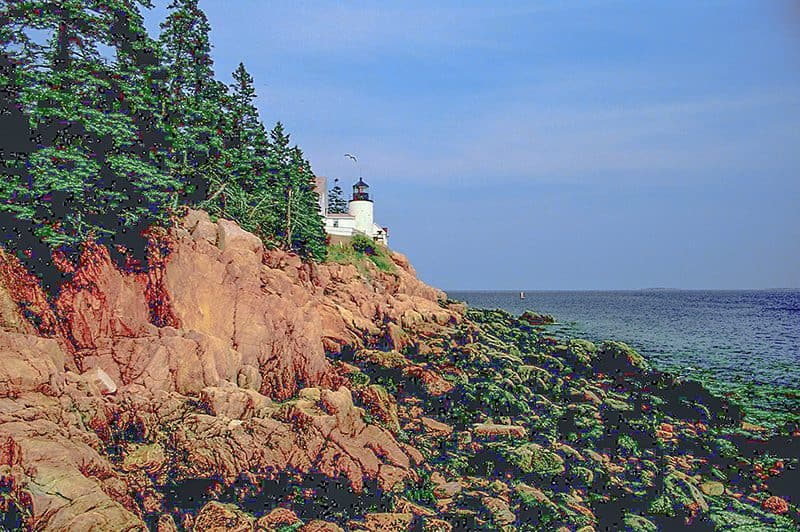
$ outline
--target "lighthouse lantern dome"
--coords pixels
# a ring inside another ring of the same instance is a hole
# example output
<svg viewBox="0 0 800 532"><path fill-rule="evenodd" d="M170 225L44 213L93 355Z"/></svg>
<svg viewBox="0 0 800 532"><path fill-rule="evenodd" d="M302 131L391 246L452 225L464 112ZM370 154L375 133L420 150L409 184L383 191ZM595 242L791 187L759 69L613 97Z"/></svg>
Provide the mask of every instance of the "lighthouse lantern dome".
<svg viewBox="0 0 800 532"><path fill-rule="evenodd" d="M363 200L365 201L369 201L369 186L360 178L358 182L353 185L353 201Z"/></svg>

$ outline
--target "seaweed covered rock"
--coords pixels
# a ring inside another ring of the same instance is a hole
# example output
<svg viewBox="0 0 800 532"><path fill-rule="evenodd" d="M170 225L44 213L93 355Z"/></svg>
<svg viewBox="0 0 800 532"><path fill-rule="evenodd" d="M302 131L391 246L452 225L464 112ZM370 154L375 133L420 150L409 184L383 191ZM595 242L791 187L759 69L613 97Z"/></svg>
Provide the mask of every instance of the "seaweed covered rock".
<svg viewBox="0 0 800 532"><path fill-rule="evenodd" d="M648 368L646 361L639 353L625 343L617 341L604 341L598 348L593 363L595 370L606 373L623 372L632 372L638 370L643 370Z"/></svg>
<svg viewBox="0 0 800 532"><path fill-rule="evenodd" d="M525 310L519 317L519 320L529 325L535 326L553 324L555 321L553 316L544 314L537 313L529 310Z"/></svg>
<svg viewBox="0 0 800 532"><path fill-rule="evenodd" d="M576 367L589 367L596 356L597 351L597 347L594 343L587 340L579 339L570 339L567 344L567 354Z"/></svg>
<svg viewBox="0 0 800 532"><path fill-rule="evenodd" d="M550 451L535 443L527 443L520 446L509 449L505 452L508 461L518 467L522 473L527 474L533 473L544 476L563 474L565 470L563 458L554 452Z"/></svg>

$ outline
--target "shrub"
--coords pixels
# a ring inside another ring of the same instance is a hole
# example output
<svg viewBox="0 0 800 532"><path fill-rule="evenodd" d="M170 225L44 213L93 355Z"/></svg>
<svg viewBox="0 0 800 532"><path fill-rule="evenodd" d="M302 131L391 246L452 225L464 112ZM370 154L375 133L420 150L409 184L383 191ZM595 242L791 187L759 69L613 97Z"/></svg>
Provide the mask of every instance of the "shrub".
<svg viewBox="0 0 800 532"><path fill-rule="evenodd" d="M354 236L351 241L350 244L353 249L354 250L359 253L363 253L369 255L373 255L376 253L375 248L375 244L372 240L365 236L360 234Z"/></svg>
<svg viewBox="0 0 800 532"><path fill-rule="evenodd" d="M369 270L367 267L367 261L370 261L379 270L386 273L395 273L396 267L389 254L388 249L384 246L375 242L363 235L356 235L349 242L332 245L328 247L327 257L327 261L342 264L353 264L363 277L369 277Z"/></svg>
<svg viewBox="0 0 800 532"><path fill-rule="evenodd" d="M362 372L359 371L349 374L349 378L352 386L357 387L363 387L369 384L370 380L369 376Z"/></svg>

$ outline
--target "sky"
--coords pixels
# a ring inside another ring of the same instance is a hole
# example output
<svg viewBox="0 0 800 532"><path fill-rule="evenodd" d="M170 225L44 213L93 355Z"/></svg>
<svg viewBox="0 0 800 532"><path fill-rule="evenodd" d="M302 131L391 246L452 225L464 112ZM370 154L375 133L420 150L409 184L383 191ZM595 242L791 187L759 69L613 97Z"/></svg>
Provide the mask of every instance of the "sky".
<svg viewBox="0 0 800 532"><path fill-rule="evenodd" d="M711 289L800 287L800 6L791 0L555 1L306 2L295 0L199 0L211 24L216 76L227 83L241 60L254 77L261 117L268 128L280 119L320 175L340 179L346 190L361 174L371 187L376 221L390 229L390 247L407 255L423 280L443 289L632 289L658 287ZM157 0L145 17L153 35L166 14L167 0ZM343 155L357 154L358 166Z"/></svg>

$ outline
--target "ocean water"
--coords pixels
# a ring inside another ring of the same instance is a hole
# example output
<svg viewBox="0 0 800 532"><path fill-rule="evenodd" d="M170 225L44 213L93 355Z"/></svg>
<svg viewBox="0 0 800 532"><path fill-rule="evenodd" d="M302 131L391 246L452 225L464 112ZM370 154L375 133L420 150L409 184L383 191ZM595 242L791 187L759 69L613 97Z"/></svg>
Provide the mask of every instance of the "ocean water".
<svg viewBox="0 0 800 532"><path fill-rule="evenodd" d="M639 291L526 291L524 300L520 299L519 292L497 291L471 292L447 291L449 297L479 308L501 308L517 315L527 310L550 314L555 317L557 324L548 328L551 334L598 341L609 339L624 341L639 351L658 368L711 381L712 387L726 389L732 386L768 384L800 389L800 290L693 291L689 290L643 290ZM800 401L790 403L800 406Z"/></svg>

